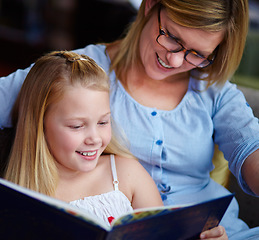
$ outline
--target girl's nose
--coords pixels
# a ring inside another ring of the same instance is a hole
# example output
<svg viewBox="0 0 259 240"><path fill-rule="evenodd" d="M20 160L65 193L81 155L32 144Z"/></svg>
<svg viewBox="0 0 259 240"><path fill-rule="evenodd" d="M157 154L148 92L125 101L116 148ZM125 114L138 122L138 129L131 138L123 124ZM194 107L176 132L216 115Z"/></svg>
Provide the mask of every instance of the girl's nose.
<svg viewBox="0 0 259 240"><path fill-rule="evenodd" d="M184 61L184 53L185 52L181 51L176 53L167 52L166 57L170 65L171 66L175 68L177 68L181 67Z"/></svg>
<svg viewBox="0 0 259 240"><path fill-rule="evenodd" d="M90 145L90 144L92 145L97 144L101 142L101 137L98 131L95 127L91 127L86 129L85 140L84 139L85 144Z"/></svg>

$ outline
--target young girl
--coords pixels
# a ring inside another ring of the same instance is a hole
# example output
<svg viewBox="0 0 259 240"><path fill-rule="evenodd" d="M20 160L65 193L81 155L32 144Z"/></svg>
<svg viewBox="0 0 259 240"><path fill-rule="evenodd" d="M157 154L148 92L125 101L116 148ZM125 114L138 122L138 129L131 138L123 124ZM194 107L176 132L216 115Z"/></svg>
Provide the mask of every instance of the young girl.
<svg viewBox="0 0 259 240"><path fill-rule="evenodd" d="M158 189L151 177L142 166L118 140L111 132L111 125L109 99L109 88L108 77L101 67L88 57L71 52L53 52L40 58L28 73L13 109L13 124L16 128L16 133L9 161L5 173L6 179L20 185L67 202L82 209L92 212L109 224L114 219L125 213L137 208L157 206L163 205ZM227 239L225 229L221 225L203 233L203 238Z"/></svg>
<svg viewBox="0 0 259 240"><path fill-rule="evenodd" d="M6 179L20 185L59 199L94 213L108 223L113 219L136 208L156 206L163 205L158 190L151 177L132 155L112 136L109 100L109 86L107 74L90 58L70 52L53 52L40 58L31 69L23 85L13 111L13 120L16 127L16 133L10 157L5 174Z"/></svg>

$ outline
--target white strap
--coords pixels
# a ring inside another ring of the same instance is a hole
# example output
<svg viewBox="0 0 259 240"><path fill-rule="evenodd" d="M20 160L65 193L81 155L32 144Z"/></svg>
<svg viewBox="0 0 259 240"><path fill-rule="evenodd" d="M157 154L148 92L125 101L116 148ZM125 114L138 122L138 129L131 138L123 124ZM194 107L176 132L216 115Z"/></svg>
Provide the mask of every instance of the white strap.
<svg viewBox="0 0 259 240"><path fill-rule="evenodd" d="M118 185L119 185L119 181L118 181L116 168L114 155L111 154L110 157L111 163L111 167L113 178L113 182L115 191L119 190Z"/></svg>

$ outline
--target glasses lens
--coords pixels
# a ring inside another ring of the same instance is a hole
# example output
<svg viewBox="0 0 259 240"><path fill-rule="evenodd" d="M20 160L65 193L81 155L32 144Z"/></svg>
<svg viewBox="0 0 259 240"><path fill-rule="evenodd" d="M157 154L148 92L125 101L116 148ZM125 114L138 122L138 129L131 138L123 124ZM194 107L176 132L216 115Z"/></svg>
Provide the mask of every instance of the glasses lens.
<svg viewBox="0 0 259 240"><path fill-rule="evenodd" d="M177 42L177 41L172 38L171 38L168 36L164 35L160 35L157 39L158 43L169 51L172 52L177 52L181 50L182 48L182 46L178 43Z"/></svg>
<svg viewBox="0 0 259 240"><path fill-rule="evenodd" d="M156 40L157 40L158 43L168 51L174 53L184 50L183 46L178 43L174 38L170 37L164 33L164 35L159 35ZM190 51L187 51L187 53L185 56L185 60L191 64L197 67L203 68L206 67L212 63L212 61L209 61L209 60Z"/></svg>
<svg viewBox="0 0 259 240"><path fill-rule="evenodd" d="M205 58L203 58L190 52L188 52L190 53L186 55L186 60L190 63L198 67L205 67L211 63Z"/></svg>

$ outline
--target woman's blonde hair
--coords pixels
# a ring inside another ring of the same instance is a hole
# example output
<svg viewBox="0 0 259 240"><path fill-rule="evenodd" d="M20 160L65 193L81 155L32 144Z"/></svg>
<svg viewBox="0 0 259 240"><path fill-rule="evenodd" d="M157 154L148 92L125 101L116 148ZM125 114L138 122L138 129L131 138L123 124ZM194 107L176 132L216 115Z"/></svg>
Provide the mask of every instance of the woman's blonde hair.
<svg viewBox="0 0 259 240"><path fill-rule="evenodd" d="M99 91L105 91L109 92L109 82L108 77L104 70L96 64L94 60L86 56L66 51L56 51L45 55L38 59L28 74L23 84L13 109L13 124L16 128L16 133L9 160L5 173L4 178L17 184L42 193L53 196L58 182L58 174L54 158L49 151L44 133L44 117L50 105L59 101L63 97L66 87L71 85L80 84L84 87ZM132 157L127 148L120 144L113 134L112 139L105 152Z"/></svg>
<svg viewBox="0 0 259 240"><path fill-rule="evenodd" d="M152 8L146 16L145 13L146 0L143 0L136 19L131 25L127 34L120 42L120 46L112 63L111 70L115 70L119 79L122 79L122 76L126 76L128 69L136 63L140 63L139 48L139 42L140 36L145 25L153 13L158 11L158 7L162 6L166 9L167 13L171 20L184 27L200 29L202 30L211 32L224 31L224 37L218 48L217 56L213 64L203 69L201 68L196 68L199 74L195 74L196 78L208 81L208 86L216 82L222 84L233 76L240 63L244 49L248 28L249 17L248 10L248 0L217 0L213 1L209 0L153 0L157 3Z"/></svg>

